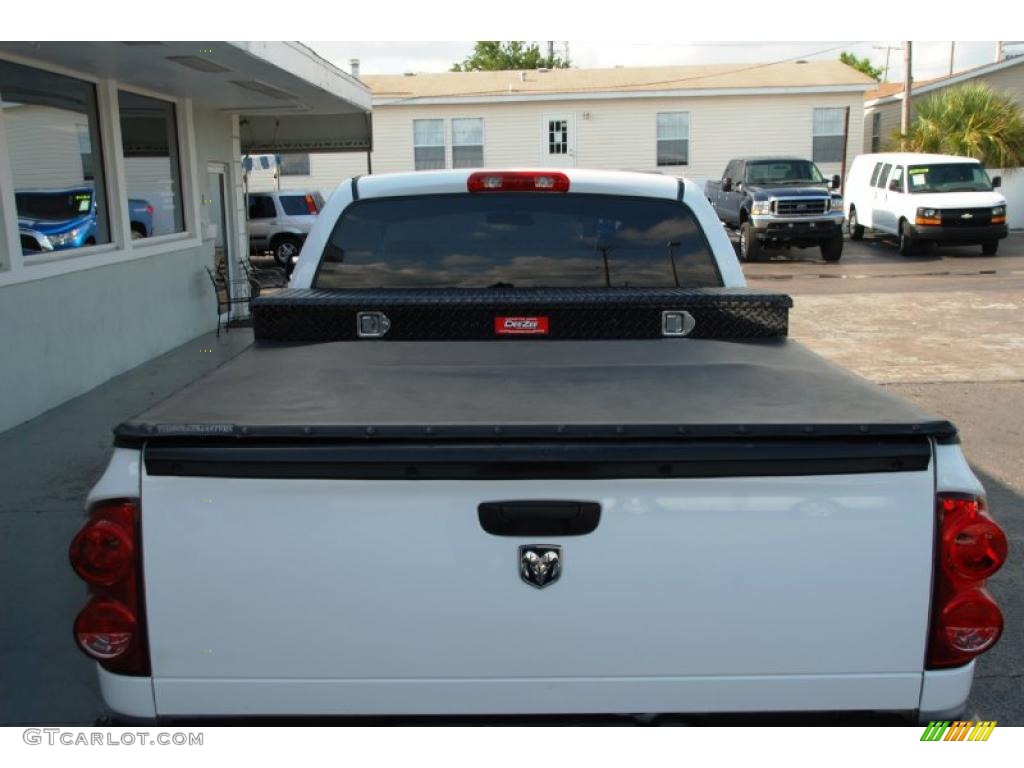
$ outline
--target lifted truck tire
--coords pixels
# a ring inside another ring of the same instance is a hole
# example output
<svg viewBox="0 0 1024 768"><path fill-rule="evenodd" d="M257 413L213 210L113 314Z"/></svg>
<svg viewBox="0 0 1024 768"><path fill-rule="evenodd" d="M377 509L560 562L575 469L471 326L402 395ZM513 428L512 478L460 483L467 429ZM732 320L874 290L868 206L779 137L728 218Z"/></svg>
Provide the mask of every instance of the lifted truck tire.
<svg viewBox="0 0 1024 768"><path fill-rule="evenodd" d="M855 207L851 206L848 219L848 226L850 239L856 241L862 240L866 229L858 223L856 211Z"/></svg>
<svg viewBox="0 0 1024 768"><path fill-rule="evenodd" d="M748 262L758 262L764 260L764 254L763 247L758 237L753 225L749 220L742 223L740 230L740 260Z"/></svg>
<svg viewBox="0 0 1024 768"><path fill-rule="evenodd" d="M999 243L998 239L992 241L988 241L981 244L982 254L986 256L993 256L997 254Z"/></svg>
<svg viewBox="0 0 1024 768"><path fill-rule="evenodd" d="M827 241L823 241L820 245L821 252L823 259L827 262L836 262L840 260L842 254L844 241L842 232L840 231Z"/></svg>

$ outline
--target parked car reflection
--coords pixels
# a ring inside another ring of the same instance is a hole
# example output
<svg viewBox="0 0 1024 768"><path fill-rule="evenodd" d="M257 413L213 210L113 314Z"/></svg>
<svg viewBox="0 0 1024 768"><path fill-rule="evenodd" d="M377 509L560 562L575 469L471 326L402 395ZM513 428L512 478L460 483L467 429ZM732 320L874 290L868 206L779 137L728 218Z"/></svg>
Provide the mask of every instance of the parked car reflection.
<svg viewBox="0 0 1024 768"><path fill-rule="evenodd" d="M29 189L17 190L15 194L23 251L26 255L89 246L97 243L97 202L93 189L87 186L59 189ZM133 199L128 201L132 239L149 236L153 228L153 207L145 200Z"/></svg>

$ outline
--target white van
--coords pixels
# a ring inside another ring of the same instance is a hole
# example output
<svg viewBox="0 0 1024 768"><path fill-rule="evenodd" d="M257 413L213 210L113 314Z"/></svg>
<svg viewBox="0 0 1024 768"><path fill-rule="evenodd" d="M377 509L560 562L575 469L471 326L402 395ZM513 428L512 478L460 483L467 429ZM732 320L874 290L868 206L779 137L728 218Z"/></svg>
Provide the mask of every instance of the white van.
<svg viewBox="0 0 1024 768"><path fill-rule="evenodd" d="M991 180L979 161L967 157L916 153L863 154L855 158L846 179L844 191L844 210L851 239L859 240L868 229L899 237L899 253L909 256L919 251L922 245L936 243L980 244L984 255L995 255L999 241L1008 235L1005 198L994 190L1002 184L999 176Z"/></svg>

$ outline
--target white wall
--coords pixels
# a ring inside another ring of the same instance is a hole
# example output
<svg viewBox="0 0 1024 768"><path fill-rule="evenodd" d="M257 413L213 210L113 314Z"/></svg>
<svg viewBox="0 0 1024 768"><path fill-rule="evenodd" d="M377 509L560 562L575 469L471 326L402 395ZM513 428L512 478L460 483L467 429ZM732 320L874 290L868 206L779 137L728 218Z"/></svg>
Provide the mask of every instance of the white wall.
<svg viewBox="0 0 1024 768"><path fill-rule="evenodd" d="M283 175L280 179L280 190L319 190L327 200L340 182L353 176L367 174L367 152L355 152L353 153L310 153L310 175ZM277 188L275 182L274 169L254 168L248 175L248 191L257 192L271 191Z"/></svg>
<svg viewBox="0 0 1024 768"><path fill-rule="evenodd" d="M730 158L752 155L787 154L812 157L812 118L814 107L850 107L848 162L860 151L864 121L862 92L847 93L725 97L721 96L674 99L626 98L611 100L536 102L429 106L374 106L374 148L372 166L375 173L414 170L412 119L444 118L449 142L447 157L451 165L450 118L473 117L484 119L484 165L491 167L541 166L542 120L547 113L571 112L576 120L576 167L652 171L693 178L699 182L720 176ZM658 167L656 163L656 114L661 111L686 111L690 112L689 166ZM315 155L311 155L311 175L306 177L282 176L281 188L315 187L331 189L348 176L366 173L365 155ZM273 189L273 172L260 170L250 176L250 190ZM828 176L840 173L840 163L821 164L821 171Z"/></svg>
<svg viewBox="0 0 1024 768"><path fill-rule="evenodd" d="M171 160L167 157L131 157L124 160L126 190L130 199L144 200L154 208L152 235L158 236L180 231L175 222L175 202L173 184L171 174Z"/></svg>
<svg viewBox="0 0 1024 768"><path fill-rule="evenodd" d="M1024 229L1024 167L1014 169L987 169L991 177L1002 176L1002 186L997 191L1007 199L1007 224L1012 229Z"/></svg>
<svg viewBox="0 0 1024 768"><path fill-rule="evenodd" d="M78 131L82 128L88 129L86 115L62 109L32 105L4 107L4 120L10 152L11 170L16 189L37 187L57 189L81 185L84 181Z"/></svg>

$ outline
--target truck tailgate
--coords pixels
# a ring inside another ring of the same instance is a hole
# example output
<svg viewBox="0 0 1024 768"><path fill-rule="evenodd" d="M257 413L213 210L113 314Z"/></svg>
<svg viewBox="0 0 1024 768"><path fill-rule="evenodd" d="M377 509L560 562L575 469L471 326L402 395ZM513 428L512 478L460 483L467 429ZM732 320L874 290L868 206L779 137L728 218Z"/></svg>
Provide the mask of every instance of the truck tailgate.
<svg viewBox="0 0 1024 768"><path fill-rule="evenodd" d="M699 471L672 477L576 477L544 479L341 479L337 477L242 477L237 469L190 476L188 466L144 472L142 483L146 599L156 700L160 714L445 712L717 711L759 709L917 707L927 631L933 550L933 478L927 457L885 470L791 475L774 472ZM541 499L598 502L602 513L594 531L578 536L500 536L484 531L477 513L481 502ZM520 545L562 546L562 575L541 590L520 578Z"/></svg>

